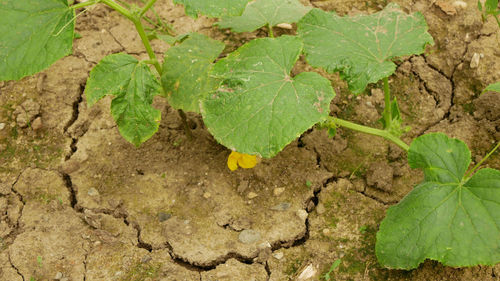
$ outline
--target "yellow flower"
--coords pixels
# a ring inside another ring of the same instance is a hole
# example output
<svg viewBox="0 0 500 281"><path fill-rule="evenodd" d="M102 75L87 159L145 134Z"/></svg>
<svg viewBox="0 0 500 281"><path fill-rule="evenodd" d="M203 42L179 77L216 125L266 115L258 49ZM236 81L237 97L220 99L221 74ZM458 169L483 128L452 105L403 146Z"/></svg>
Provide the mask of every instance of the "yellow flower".
<svg viewBox="0 0 500 281"><path fill-rule="evenodd" d="M232 151L228 158L227 163L228 167L231 171L235 171L238 167L238 166L242 168L251 168L255 167L257 163L257 159L256 155L252 155L241 153L234 151Z"/></svg>

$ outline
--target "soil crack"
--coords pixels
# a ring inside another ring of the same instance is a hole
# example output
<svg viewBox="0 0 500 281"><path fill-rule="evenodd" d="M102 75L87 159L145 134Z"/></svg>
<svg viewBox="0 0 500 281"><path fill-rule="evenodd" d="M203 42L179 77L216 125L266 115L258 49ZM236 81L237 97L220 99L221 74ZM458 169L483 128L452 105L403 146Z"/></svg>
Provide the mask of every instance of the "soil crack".
<svg viewBox="0 0 500 281"><path fill-rule="evenodd" d="M9 251L7 254L9 262L11 266L22 279L24 281L25 281L25 279L23 275L21 274L20 270L16 267L12 261Z"/></svg>
<svg viewBox="0 0 500 281"><path fill-rule="evenodd" d="M83 101L83 96L85 88L85 84L81 84L79 94L77 98L73 103L73 111L72 116L65 126L64 127L64 134L65 134L71 137L72 141L70 145L70 152L69 154L65 156L65 160L69 160L74 153L76 152L77 148L76 146L78 142L78 138L73 137L72 138L68 132L68 130L77 120L79 116L79 107L80 105Z"/></svg>

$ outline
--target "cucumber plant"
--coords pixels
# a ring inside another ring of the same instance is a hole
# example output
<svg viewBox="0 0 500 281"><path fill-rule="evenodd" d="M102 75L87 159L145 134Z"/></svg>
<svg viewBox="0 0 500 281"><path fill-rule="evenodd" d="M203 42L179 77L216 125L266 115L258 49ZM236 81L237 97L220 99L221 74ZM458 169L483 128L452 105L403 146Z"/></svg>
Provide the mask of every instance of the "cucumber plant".
<svg viewBox="0 0 500 281"><path fill-rule="evenodd" d="M439 133L428 134L415 138L409 147L400 137L408 130L403 127L397 100L390 95L388 78L397 69L393 59L407 55L422 54L427 44L434 44L426 23L421 13L406 14L395 3L374 14L342 18L334 13L302 6L298 0L227 0L215 1L173 0L184 5L187 14L195 17L201 14L222 19L216 25L238 32L252 31L262 27L267 29L269 37L252 40L219 60L225 44L203 35L194 33L173 37L154 30L148 34L143 26L144 16L157 0L149 0L141 7L111 0L91 0L75 4L62 0L2 0L0 8L0 80L15 80L40 71L71 52L74 35L75 10L97 4L104 4L119 12L133 23L149 56L148 60L140 61L128 54L112 54L101 60L91 72L85 90L86 101L90 107L106 95L112 95L111 112L121 134L126 140L137 146L146 141L158 130L161 114L152 105L154 95L163 96L184 117L184 111L200 112L208 129L218 142L233 150L228 159L228 167L232 170L256 166L258 157L272 158L288 144L314 125L328 129L331 135L340 126L385 138L407 151L410 167L424 170L424 179L400 203L390 208L377 233L376 254L380 263L387 268L412 269L428 258L450 266L494 265L500 261L500 170L478 168L498 148L499 144L480 162L469 170L471 153L463 142ZM361 94L368 85L382 80L385 99L380 128L369 127L330 115L329 106L335 94L329 80L315 72L303 72L292 76L292 69L302 53L311 66L322 68L328 72L339 72L353 94ZM163 64L158 61L150 43L150 38L163 38L173 46L165 54ZM283 23L297 23L299 35L274 37L273 27ZM486 90L498 90L498 85L494 85Z"/></svg>

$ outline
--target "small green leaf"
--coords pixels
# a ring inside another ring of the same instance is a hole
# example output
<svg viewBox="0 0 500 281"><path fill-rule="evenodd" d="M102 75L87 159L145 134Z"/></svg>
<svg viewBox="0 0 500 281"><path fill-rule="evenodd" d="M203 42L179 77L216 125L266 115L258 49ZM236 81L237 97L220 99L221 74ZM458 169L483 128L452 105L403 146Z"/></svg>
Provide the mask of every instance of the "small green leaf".
<svg viewBox="0 0 500 281"><path fill-rule="evenodd" d="M496 83L491 84L486 87L483 91L482 94L489 91L492 91L500 93L500 82L496 82Z"/></svg>
<svg viewBox="0 0 500 281"><path fill-rule="evenodd" d="M412 168L424 168L425 180L417 186L397 205L389 208L377 234L376 253L380 263L388 268L408 269L415 268L427 258L439 261L445 265L457 267L479 265L493 265L500 262L500 186L500 171L491 169L481 169L469 179L464 176L470 161L470 152L464 143L458 140L449 138L443 134L436 133L422 136L414 140L410 147L408 160Z"/></svg>
<svg viewBox="0 0 500 281"><path fill-rule="evenodd" d="M199 13L208 16L213 17L234 16L241 15L247 4L250 0L216 0L218 1L210 0L174 0L174 3L184 5L186 14L192 17L196 18Z"/></svg>
<svg viewBox="0 0 500 281"><path fill-rule="evenodd" d="M217 25L221 28L230 28L236 32L250 32L266 25L273 26L282 23L294 23L301 19L311 8L304 6L297 0L256 0L249 3L241 16L227 18L223 18Z"/></svg>
<svg viewBox="0 0 500 281"><path fill-rule="evenodd" d="M215 77L220 78L223 82L215 93L208 95L202 104L202 113L205 123L210 131L218 141L227 147L242 153L271 157L275 155L307 129L328 117L330 100L335 96L330 82L316 73L306 72L291 78L290 73L302 50L302 44L300 38L288 36L282 36L278 38L263 38L254 40L244 45L227 57L217 62L212 72Z"/></svg>
<svg viewBox="0 0 500 281"><path fill-rule="evenodd" d="M486 0L485 5L485 11L487 14L491 14L495 15L496 14L498 10L498 6L499 0Z"/></svg>
<svg viewBox="0 0 500 281"><path fill-rule="evenodd" d="M125 54L114 54L106 57L92 70L85 89L85 93L89 106L91 106L100 99L107 95L114 95L111 105L111 112L119 128L121 135L128 141L137 146L149 139L158 129L161 116L161 112L151 106L153 101L153 96L160 94L160 86L156 78L152 73L148 65L138 61L132 56Z"/></svg>
<svg viewBox="0 0 500 281"><path fill-rule="evenodd" d="M329 271L323 275L323 278L327 281L331 280L331 276L330 275L341 263L342 262L341 259L338 259L334 261L329 269Z"/></svg>
<svg viewBox="0 0 500 281"><path fill-rule="evenodd" d="M48 67L56 61L70 53L72 49L74 26L74 11L68 7L67 1L57 0L31 1L33 0L2 0L0 3L0 80L16 80L21 78L38 72Z"/></svg>
<svg viewBox="0 0 500 281"><path fill-rule="evenodd" d="M214 61L224 49L225 45L221 42L211 39L204 35L193 33L179 45L172 47L166 52L164 60L162 79L162 84L166 93L170 105L176 109L180 109L188 111L199 112L199 108L200 100L205 97L208 93L216 89L217 85L217 81L207 73L212 69Z"/></svg>
<svg viewBox="0 0 500 281"><path fill-rule="evenodd" d="M428 27L422 14L416 13L409 15L401 11L397 4L391 3L383 10L371 15L360 15L352 17L340 17L333 13L325 12L319 9L312 9L298 24L298 32L304 39L306 58L312 66L321 67L330 72L340 71L343 78L347 80L350 90L354 93L361 93L366 87L368 83L374 83L392 74L397 66L390 60L401 55L422 54L427 44L433 44L433 39L427 31Z"/></svg>

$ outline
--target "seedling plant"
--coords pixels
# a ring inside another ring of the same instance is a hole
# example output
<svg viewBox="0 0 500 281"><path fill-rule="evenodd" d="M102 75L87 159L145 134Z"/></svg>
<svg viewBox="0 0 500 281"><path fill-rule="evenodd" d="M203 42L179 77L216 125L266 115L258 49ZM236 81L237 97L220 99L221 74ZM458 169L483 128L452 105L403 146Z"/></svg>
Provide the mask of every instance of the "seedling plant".
<svg viewBox="0 0 500 281"><path fill-rule="evenodd" d="M91 0L75 4L66 0L0 0L0 80L14 80L39 72L72 51L76 10L103 3L133 22L150 59L139 60L128 54L121 53L109 55L100 61L91 72L85 90L86 101L90 107L107 95L112 95L111 112L121 135L128 141L137 146L146 141L158 130L161 117L160 111L152 106L153 96L163 96L185 121L185 111L200 113L206 125L217 141L232 150L227 163L231 170L254 167L259 157L270 158L315 124L334 135L338 126L385 138L407 151L410 167L424 170L424 180L396 205L389 208L377 234L376 254L380 264L388 268L409 269L415 268L426 259L433 259L449 266L495 265L500 260L500 171L479 166L498 148L499 144L481 161L471 168L471 153L465 143L440 133L426 134L416 138L408 145L400 138L408 129L404 127L397 100L390 95L388 78L397 68L393 60L402 56L422 54L426 45L434 43L421 13L405 14L395 3L374 14L342 17L334 13L303 6L298 0L228 0L212 1L173 0L184 5L187 15L195 17L200 14L220 18L217 26L237 32L249 32L264 27L270 36L252 40L218 60L226 45L204 35L193 33L175 36L154 27L146 32L144 21L154 25L159 22L145 17L157 0L149 0L141 7L111 0ZM302 54L311 66L330 72L339 72L353 94L362 94L368 85L382 80L385 105L380 121L381 128L369 127L330 115L329 105L335 94L330 81L316 72L303 72L293 76L290 72ZM159 62L150 44L150 38L163 39L172 45L165 54L163 63ZM297 22L297 35L274 36L273 28L278 25L288 27ZM492 85L487 90L498 90L498 85Z"/></svg>

